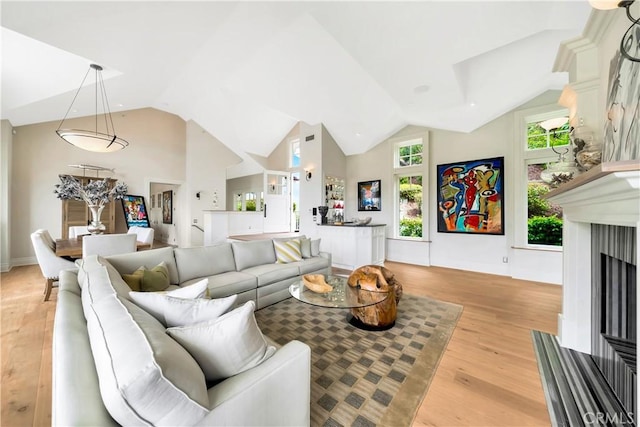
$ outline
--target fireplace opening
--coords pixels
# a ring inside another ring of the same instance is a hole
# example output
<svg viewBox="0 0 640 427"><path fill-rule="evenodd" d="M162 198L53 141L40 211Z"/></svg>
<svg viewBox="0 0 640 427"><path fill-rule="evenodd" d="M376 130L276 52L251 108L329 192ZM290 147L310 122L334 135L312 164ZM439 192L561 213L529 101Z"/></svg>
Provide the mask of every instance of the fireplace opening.
<svg viewBox="0 0 640 427"><path fill-rule="evenodd" d="M601 253L601 302L600 333L613 349L635 374L636 371L636 346L637 338L636 305L636 266L615 257Z"/></svg>

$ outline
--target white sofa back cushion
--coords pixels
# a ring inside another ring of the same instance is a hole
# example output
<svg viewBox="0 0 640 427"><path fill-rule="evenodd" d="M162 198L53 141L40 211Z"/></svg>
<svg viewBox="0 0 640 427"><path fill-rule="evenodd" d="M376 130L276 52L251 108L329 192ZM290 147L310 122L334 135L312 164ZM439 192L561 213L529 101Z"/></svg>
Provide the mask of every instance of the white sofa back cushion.
<svg viewBox="0 0 640 427"><path fill-rule="evenodd" d="M96 266L82 289L82 300L103 401L111 416L121 425L194 425L207 414L209 403L204 375L198 365L188 352L166 334L165 329L155 318L134 304L118 296L113 289L109 294L108 289L112 287L105 265L101 273Z"/></svg>
<svg viewBox="0 0 640 427"><path fill-rule="evenodd" d="M230 243L222 243L222 244L211 246L187 248L174 248L174 254L178 269L180 284L195 278L206 277L237 270L232 249Z"/></svg>
<svg viewBox="0 0 640 427"><path fill-rule="evenodd" d="M272 239L266 239L264 240L236 242L231 243L233 250L236 267L237 271L241 271L251 267L267 264L272 264L276 262L276 257Z"/></svg>

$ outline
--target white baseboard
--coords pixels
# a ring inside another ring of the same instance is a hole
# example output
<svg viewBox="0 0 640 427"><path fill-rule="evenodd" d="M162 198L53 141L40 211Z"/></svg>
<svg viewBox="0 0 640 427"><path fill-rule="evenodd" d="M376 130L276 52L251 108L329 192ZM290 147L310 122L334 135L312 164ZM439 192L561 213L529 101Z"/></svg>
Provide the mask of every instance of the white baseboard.
<svg viewBox="0 0 640 427"><path fill-rule="evenodd" d="M22 258L15 258L11 260L11 267L30 265L38 264L37 258L35 257L24 257Z"/></svg>

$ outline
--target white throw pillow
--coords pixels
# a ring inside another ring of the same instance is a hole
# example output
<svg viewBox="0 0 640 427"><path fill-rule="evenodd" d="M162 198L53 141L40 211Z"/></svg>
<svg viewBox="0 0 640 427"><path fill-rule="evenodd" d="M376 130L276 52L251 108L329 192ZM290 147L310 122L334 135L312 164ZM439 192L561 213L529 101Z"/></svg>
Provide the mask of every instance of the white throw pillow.
<svg viewBox="0 0 640 427"><path fill-rule="evenodd" d="M234 305L238 295L232 295L224 298L214 299L189 299L177 298L169 296L164 296L164 324L168 327L172 327L190 325L210 320L216 319L225 313Z"/></svg>
<svg viewBox="0 0 640 427"><path fill-rule="evenodd" d="M252 368L258 365L273 355L276 349L268 344L257 324L254 314L255 302L249 301L242 306L214 320L188 326L168 328L167 333L185 348L199 364L205 375L206 381L214 381L230 377Z"/></svg>
<svg viewBox="0 0 640 427"><path fill-rule="evenodd" d="M180 326L217 318L231 308L237 299L237 294L225 298L215 299L207 299L201 298L206 291L209 279L205 279L192 285L169 292L129 292L129 296L134 303L152 315L165 326Z"/></svg>
<svg viewBox="0 0 640 427"><path fill-rule="evenodd" d="M312 257L319 256L320 250L320 243L321 239L319 238L317 239L312 239L310 243L311 245L311 255Z"/></svg>

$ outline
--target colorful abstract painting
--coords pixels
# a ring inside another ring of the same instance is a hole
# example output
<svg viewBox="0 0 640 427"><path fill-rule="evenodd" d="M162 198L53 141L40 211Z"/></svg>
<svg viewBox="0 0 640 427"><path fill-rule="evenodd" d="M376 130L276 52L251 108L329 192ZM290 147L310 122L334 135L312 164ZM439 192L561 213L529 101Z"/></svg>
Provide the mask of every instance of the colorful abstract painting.
<svg viewBox="0 0 640 427"><path fill-rule="evenodd" d="M504 157L497 157L483 160L467 161L438 165L437 170L438 232L504 235L504 214L503 210L504 198Z"/></svg>

